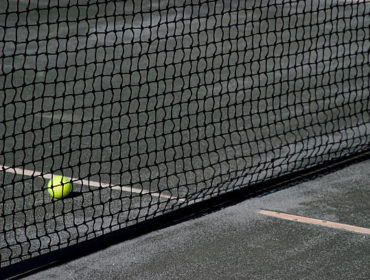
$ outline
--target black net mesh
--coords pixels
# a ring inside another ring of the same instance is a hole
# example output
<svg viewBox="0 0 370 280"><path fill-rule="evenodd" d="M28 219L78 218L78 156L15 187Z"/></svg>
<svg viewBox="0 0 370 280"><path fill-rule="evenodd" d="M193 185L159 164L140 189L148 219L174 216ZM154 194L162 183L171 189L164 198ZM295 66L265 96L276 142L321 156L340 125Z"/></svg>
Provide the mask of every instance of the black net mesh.
<svg viewBox="0 0 370 280"><path fill-rule="evenodd" d="M2 0L0 8L0 254L2 267L108 233L218 195L368 150L370 141L370 97L369 90L370 2L357 0L310 0L304 1L268 0L152 0L103 1L71 0ZM63 199L52 199L47 190L47 184L52 175L65 175L73 184L72 194Z"/></svg>

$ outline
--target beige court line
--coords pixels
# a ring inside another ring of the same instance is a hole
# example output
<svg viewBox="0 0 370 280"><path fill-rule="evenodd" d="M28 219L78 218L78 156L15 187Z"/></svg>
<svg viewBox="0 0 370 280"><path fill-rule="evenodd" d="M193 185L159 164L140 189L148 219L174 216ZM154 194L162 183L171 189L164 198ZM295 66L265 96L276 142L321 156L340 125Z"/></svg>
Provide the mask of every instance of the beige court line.
<svg viewBox="0 0 370 280"><path fill-rule="evenodd" d="M328 221L324 220L316 219L300 216L294 215L278 212L266 210L261 210L257 212L259 213L268 216L296 222L311 224L331 228L338 229L364 234L370 234L370 229L351 225L333 222Z"/></svg>
<svg viewBox="0 0 370 280"><path fill-rule="evenodd" d="M156 197L169 199L174 200L184 201L186 200L177 197L164 194L157 192L151 192L144 190L136 188L132 188L125 186L113 185L105 183L88 180L82 179L78 179L69 177L65 177L70 181L78 184L91 186L99 188L108 188L125 191L125 192L143 194L149 194ZM0 170L14 174L26 176L30 176L32 177L39 176L46 179L51 179L53 175L49 173L42 173L38 171L30 170L19 168L14 168L2 165L0 165Z"/></svg>

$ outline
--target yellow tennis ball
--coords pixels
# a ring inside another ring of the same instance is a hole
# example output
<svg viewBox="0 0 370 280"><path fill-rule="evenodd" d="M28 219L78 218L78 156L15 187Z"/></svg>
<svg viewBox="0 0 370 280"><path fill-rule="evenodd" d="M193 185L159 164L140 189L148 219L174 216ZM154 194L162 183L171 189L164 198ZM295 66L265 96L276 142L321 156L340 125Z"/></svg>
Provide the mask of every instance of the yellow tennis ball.
<svg viewBox="0 0 370 280"><path fill-rule="evenodd" d="M57 175L59 176L53 176L49 182L48 185L48 191L51 196L58 199L64 198L69 195L70 191L71 193L72 186L68 179L66 177Z"/></svg>

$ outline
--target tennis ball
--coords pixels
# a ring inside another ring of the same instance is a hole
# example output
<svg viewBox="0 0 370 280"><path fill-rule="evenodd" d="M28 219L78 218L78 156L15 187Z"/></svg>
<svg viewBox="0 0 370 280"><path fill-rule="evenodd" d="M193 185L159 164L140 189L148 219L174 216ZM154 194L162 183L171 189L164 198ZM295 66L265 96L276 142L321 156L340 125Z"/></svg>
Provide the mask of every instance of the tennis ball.
<svg viewBox="0 0 370 280"><path fill-rule="evenodd" d="M48 185L48 191L51 196L58 199L64 198L69 195L70 191L71 193L72 186L68 179L66 177L62 176L53 176L49 182Z"/></svg>

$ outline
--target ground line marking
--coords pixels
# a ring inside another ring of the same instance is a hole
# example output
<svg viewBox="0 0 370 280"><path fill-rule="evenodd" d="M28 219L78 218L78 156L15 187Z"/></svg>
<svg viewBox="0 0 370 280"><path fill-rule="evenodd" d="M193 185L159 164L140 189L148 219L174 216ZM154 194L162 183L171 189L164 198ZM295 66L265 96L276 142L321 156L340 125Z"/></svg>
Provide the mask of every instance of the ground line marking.
<svg viewBox="0 0 370 280"><path fill-rule="evenodd" d="M338 229L364 234L370 234L370 229L362 227L354 226L346 224L339 223L323 220L311 218L300 216L283 213L274 211L266 210L259 210L258 213L268 216L286 220L303 223L321 226L331 228Z"/></svg>
<svg viewBox="0 0 370 280"><path fill-rule="evenodd" d="M142 189L132 188L125 186L114 185L93 181L86 179L78 179L65 176L67 179L73 183L101 188L108 188L125 191L125 192L143 194L149 194L156 197L169 199L174 200L185 201L185 199L180 198L173 196L168 195L157 192L150 192L146 190ZM30 170L19 168L14 168L3 165L0 165L0 170L6 172L14 174L33 177L37 177L39 176L46 179L51 179L53 175L49 173L43 173L38 171Z"/></svg>

